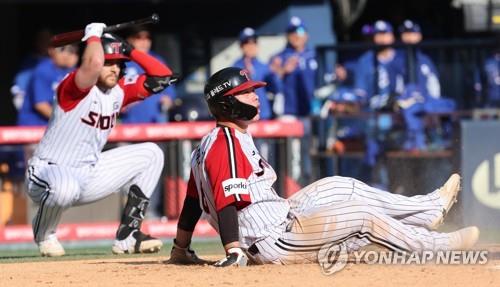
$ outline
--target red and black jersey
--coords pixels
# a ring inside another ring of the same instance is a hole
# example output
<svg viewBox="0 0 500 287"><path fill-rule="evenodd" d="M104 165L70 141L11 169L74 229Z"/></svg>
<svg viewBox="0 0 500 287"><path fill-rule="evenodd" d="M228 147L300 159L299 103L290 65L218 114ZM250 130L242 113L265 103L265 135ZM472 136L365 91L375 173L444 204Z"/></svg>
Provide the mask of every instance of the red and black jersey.
<svg viewBox="0 0 500 287"><path fill-rule="evenodd" d="M278 226L283 223L289 210L289 206L284 199L278 196L272 186L276 180L276 174L272 167L262 158L254 144L253 139L249 133L243 133L227 127L217 127L204 137L199 145L192 155L191 164L192 168L188 186L187 195L198 199L201 207L210 223L218 230L218 220L217 213L225 207L231 204L235 205L238 211L238 219L240 230L241 243L252 242L257 238L269 236L269 232L273 232L273 227Z"/></svg>

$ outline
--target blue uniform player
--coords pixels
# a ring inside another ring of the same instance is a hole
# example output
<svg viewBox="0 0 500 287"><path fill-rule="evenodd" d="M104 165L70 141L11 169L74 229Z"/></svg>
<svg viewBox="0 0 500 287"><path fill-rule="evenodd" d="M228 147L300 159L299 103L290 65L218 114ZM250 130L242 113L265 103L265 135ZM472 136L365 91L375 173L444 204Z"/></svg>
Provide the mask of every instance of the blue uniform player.
<svg viewBox="0 0 500 287"><path fill-rule="evenodd" d="M484 71L486 75L486 81L488 90L486 96L486 106L489 107L496 107L496 108L500 107L500 50L499 50L485 61L484 67Z"/></svg>
<svg viewBox="0 0 500 287"><path fill-rule="evenodd" d="M257 57L258 49L257 41L258 37L254 29L247 27L240 33L239 37L240 47L243 53L242 57L233 64L234 67L243 68L247 70L250 74L252 79L258 81L273 82L273 78L274 76L268 66L260 61ZM255 90L259 98L261 119L272 119L272 113L271 104L266 94L266 89Z"/></svg>
<svg viewBox="0 0 500 287"><path fill-rule="evenodd" d="M15 75L13 85L11 88L11 93L13 97L13 103L15 107L19 112L23 104L25 96L29 86L33 72L36 66L43 60L48 58L48 50L51 34L48 30L44 29L37 32L35 42L35 49L34 53L30 54L23 60L19 70L17 74Z"/></svg>
<svg viewBox="0 0 500 287"><path fill-rule="evenodd" d="M356 92L369 106L370 110L390 109L396 95L401 93L404 87L404 66L397 54L396 50L390 47L384 47L375 52L371 50L364 53L358 60L355 76L355 86ZM387 22L379 20L374 25L374 33L373 40L376 45L390 45L394 43L393 27Z"/></svg>
<svg viewBox="0 0 500 287"><path fill-rule="evenodd" d="M318 66L315 56L315 51L307 47L308 35L305 27L301 19L297 17L292 17L286 31L288 43L284 50L272 58L271 63L271 69L282 79L282 83L281 87L284 98L284 103L281 114L303 117L311 115L311 105L314 99L314 94L316 74Z"/></svg>
<svg viewBox="0 0 500 287"><path fill-rule="evenodd" d="M49 119L52 113L52 105L54 101L55 92L58 85L65 75L69 73L74 68L78 61L77 47L72 45L55 48L49 48L49 54L50 58L42 60L35 68L31 77L22 107L21 107L18 118L18 125L47 125Z"/></svg>
<svg viewBox="0 0 500 287"><path fill-rule="evenodd" d="M379 20L374 23L373 28L373 42L380 46L376 51L367 51L358 60L355 76L355 92L360 98L365 110L378 112L367 122L366 141L366 148L365 163L369 169L368 173L372 173L372 180L374 184L378 184L382 187L387 187L388 183L388 176L383 160L379 161L379 157L388 146L389 134L392 128L392 115L397 97L404 91L404 66L397 54L397 50L387 46L393 44L395 40L392 25L385 21Z"/></svg>
<svg viewBox="0 0 500 287"><path fill-rule="evenodd" d="M146 100L131 106L124 110L121 117L123 123L163 123L168 121L167 112L176 96L176 92L174 86L169 86L162 92L151 96ZM150 50L152 45L150 32L141 27L138 27L132 31L127 38L127 40L133 47L154 57L164 64L166 63L161 56ZM132 79L145 72L139 65L131 61L126 63L125 75L126 79Z"/></svg>
<svg viewBox="0 0 500 287"><path fill-rule="evenodd" d="M426 97L430 97L436 99L441 97L441 91L438 71L432 59L421 51L421 49L413 47L413 50L402 50L399 54L406 68L406 73L405 77L407 83L415 83L420 87ZM416 23L410 20L405 20L399 28L401 40L404 44L413 45L419 44L423 38L420 26Z"/></svg>
<svg viewBox="0 0 500 287"><path fill-rule="evenodd" d="M305 25L299 17L293 16L290 20L286 30L288 42L286 48L271 59L270 68L281 81L280 87L282 98L276 96L273 108L278 116L294 117L302 121L304 128L304 135L301 141L300 148L301 165L302 171L301 173L303 182L309 182L312 178L312 168L309 151L311 138L311 122L310 117L312 110L312 105L314 98L315 83L318 64L315 58L315 51L307 47L308 36Z"/></svg>
<svg viewBox="0 0 500 287"><path fill-rule="evenodd" d="M425 113L447 113L452 112L455 108L455 103L450 99L442 98L438 72L431 58L414 46L422 41L423 38L420 26L416 23L410 20L405 20L399 28L401 41L409 46L405 49L398 52L405 67L405 92L399 97L398 102L402 114L405 120L406 128L406 138L403 148L406 150L423 150L427 148L425 133L424 116ZM432 138L436 145L442 145L442 141L435 135ZM436 130L432 130L430 134L435 134Z"/></svg>

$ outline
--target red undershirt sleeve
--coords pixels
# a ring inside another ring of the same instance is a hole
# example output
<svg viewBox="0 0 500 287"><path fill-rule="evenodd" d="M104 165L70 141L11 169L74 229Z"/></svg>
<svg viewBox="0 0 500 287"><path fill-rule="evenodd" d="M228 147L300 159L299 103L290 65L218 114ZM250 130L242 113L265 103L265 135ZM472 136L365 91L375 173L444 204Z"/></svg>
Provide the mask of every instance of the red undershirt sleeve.
<svg viewBox="0 0 500 287"><path fill-rule="evenodd" d="M144 84L145 81L148 76L165 77L172 76L172 71L164 64L149 54L133 49L130 56L131 60L135 62L144 69L145 73L136 77L129 78L125 77L119 80L119 84L122 88L124 92L124 99L121 107L125 107L129 104L136 101L142 100L151 95L149 91L145 89Z"/></svg>
<svg viewBox="0 0 500 287"><path fill-rule="evenodd" d="M70 111L75 108L78 104L90 91L92 87L85 89L81 89L77 87L75 80L77 69L67 75L62 81L59 85L57 91L57 98L59 106L66 112Z"/></svg>

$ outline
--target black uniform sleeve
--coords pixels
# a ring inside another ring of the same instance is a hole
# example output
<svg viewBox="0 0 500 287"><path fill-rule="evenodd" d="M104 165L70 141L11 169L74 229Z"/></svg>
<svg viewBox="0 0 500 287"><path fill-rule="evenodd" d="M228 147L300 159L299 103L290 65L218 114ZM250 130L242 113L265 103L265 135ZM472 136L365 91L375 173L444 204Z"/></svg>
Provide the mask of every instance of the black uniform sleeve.
<svg viewBox="0 0 500 287"><path fill-rule="evenodd" d="M194 231L194 229L202 213L202 211L199 205L198 199L194 198L190 196L186 196L184 203L183 208L180 215L178 223L178 228L190 232Z"/></svg>
<svg viewBox="0 0 500 287"><path fill-rule="evenodd" d="M239 241L239 227L236 206L231 204L225 207L218 213L219 227L219 231L223 245L236 241Z"/></svg>

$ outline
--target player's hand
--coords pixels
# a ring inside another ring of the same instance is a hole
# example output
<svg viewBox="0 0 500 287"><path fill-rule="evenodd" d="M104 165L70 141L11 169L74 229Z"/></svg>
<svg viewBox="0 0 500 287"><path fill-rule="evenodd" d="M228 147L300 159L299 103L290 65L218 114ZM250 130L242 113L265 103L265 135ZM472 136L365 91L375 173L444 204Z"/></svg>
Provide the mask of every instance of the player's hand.
<svg viewBox="0 0 500 287"><path fill-rule="evenodd" d="M131 44L127 42L127 41L120 38L119 38L121 42L121 53L129 57L131 53L134 48Z"/></svg>
<svg viewBox="0 0 500 287"><path fill-rule="evenodd" d="M294 55L287 59L284 65L284 70L285 74L288 74L294 72L298 65L299 61L299 60L298 56Z"/></svg>
<svg viewBox="0 0 500 287"><path fill-rule="evenodd" d="M218 261L213 265L216 267L239 266L247 266L248 262L248 258L241 248L236 247L232 248L231 248L227 251L228 255L224 258Z"/></svg>
<svg viewBox="0 0 500 287"><path fill-rule="evenodd" d="M89 23L85 28L85 34L81 41L85 41L89 39L90 37L94 36L100 38L102 35L104 31L104 28L106 28L106 24L102 23Z"/></svg>
<svg viewBox="0 0 500 287"><path fill-rule="evenodd" d="M173 100L168 95L164 95L160 98L161 110L164 111L168 111L173 105Z"/></svg>
<svg viewBox="0 0 500 287"><path fill-rule="evenodd" d="M269 66L271 71L276 74L280 76L281 77L283 73L282 64L282 59L279 57L273 57Z"/></svg>
<svg viewBox="0 0 500 287"><path fill-rule="evenodd" d="M204 265L213 264L213 261L204 260L198 257L195 253L190 247L182 248L177 245L174 240L174 244L171 251L169 260L165 262L166 264L187 265Z"/></svg>

